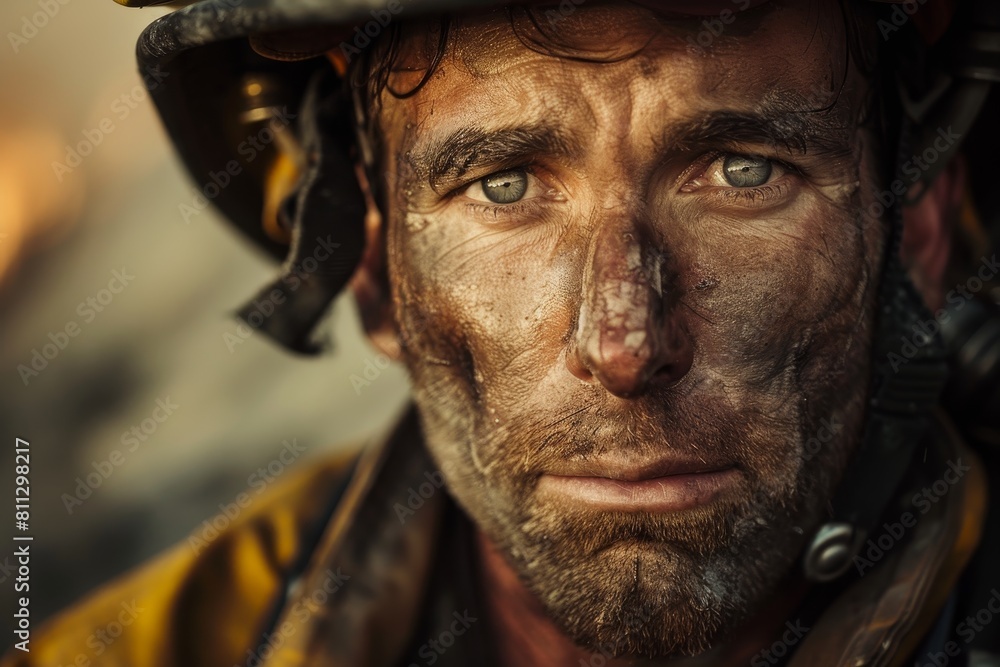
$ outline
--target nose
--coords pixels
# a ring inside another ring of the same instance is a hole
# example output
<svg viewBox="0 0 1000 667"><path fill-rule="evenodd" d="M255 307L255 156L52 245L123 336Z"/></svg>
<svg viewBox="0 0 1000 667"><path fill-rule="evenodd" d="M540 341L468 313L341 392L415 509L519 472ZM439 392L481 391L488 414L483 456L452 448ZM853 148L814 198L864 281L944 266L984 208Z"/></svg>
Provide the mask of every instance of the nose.
<svg viewBox="0 0 1000 667"><path fill-rule="evenodd" d="M624 398L637 396L655 386L662 387L673 385L686 375L693 361L693 346L676 307L676 300L666 293L670 286L664 275L664 256L641 226L630 221L603 221L590 240L582 284L582 294L576 330L570 340L566 356L567 367L573 375L587 382L598 382L614 395Z"/></svg>

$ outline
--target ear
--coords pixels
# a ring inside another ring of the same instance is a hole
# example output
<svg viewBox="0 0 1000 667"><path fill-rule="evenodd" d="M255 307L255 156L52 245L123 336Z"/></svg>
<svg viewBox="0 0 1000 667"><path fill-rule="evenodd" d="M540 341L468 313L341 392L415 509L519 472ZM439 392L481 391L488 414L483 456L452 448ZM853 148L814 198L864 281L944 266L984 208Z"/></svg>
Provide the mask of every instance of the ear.
<svg viewBox="0 0 1000 667"><path fill-rule="evenodd" d="M365 249L361 260L349 284L359 309L362 325L369 340L378 350L393 360L398 360L402 353L394 317L385 259L385 223L374 200L363 168L358 164L355 170L367 203L367 214L365 218Z"/></svg>
<svg viewBox="0 0 1000 667"><path fill-rule="evenodd" d="M901 254L910 277L930 308L935 311L944 305L944 296L943 282L951 251L951 236L953 223L959 212L966 186L966 164L960 155L937 177L917 203L903 207L903 230Z"/></svg>

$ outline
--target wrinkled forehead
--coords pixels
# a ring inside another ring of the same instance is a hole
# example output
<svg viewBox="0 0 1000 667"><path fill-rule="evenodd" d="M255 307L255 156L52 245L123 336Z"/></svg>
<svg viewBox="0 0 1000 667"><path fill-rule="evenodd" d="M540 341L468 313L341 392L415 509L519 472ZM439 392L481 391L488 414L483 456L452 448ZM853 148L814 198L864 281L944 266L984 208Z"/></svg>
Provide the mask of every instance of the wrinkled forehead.
<svg viewBox="0 0 1000 667"><path fill-rule="evenodd" d="M559 4L522 5L454 18L446 24L413 25L404 32L388 78L391 90L406 91L421 83L418 94L402 98L383 94L383 130L397 122L430 130L438 125L468 122L471 114L503 115L531 106L569 119L561 110L628 97L690 112L717 109L747 109L773 99L789 101L781 106L809 110L835 105L845 117L851 113L853 69L848 67L845 17L839 0L711 0L703 2L564 0ZM425 82L430 67L434 72Z"/></svg>
<svg viewBox="0 0 1000 667"><path fill-rule="evenodd" d="M454 17L449 22L441 61L442 32L433 20L411 26L402 36L399 52L392 64L391 88L405 90L407 82L416 82L432 63L439 69L435 78L449 76L456 68L479 79L549 56L551 69L565 67L565 61L611 63L632 59L652 63L673 60L676 67L697 65L707 73L734 73L741 78L752 74L752 83L768 83L777 76L791 84L844 74L845 29L841 3L835 0L564 0L557 4L537 3Z"/></svg>

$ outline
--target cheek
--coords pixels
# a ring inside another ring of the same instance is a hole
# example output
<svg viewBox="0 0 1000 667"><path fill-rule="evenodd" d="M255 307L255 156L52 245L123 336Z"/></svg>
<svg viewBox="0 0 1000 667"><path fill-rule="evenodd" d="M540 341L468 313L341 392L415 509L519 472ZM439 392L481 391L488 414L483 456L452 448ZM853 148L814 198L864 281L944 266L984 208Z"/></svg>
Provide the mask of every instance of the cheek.
<svg viewBox="0 0 1000 667"><path fill-rule="evenodd" d="M738 220L674 210L669 219L698 222L665 224L660 242L670 258L672 284L665 286L681 296L676 315L690 332L696 347L696 369L763 389L763 384L784 377L800 357L812 357L814 364L842 352L861 319L870 258L849 214L821 198L804 196L800 202L767 221ZM478 399L495 392L523 394L555 369L575 324L586 243L575 243L573 233L556 224L527 225L516 229L493 229L448 216L431 220L412 213L393 228L391 264L404 342L416 365L431 360L462 375ZM786 397L787 388L774 396Z"/></svg>
<svg viewBox="0 0 1000 667"><path fill-rule="evenodd" d="M835 339L854 329L864 310L863 300L868 261L862 237L856 232L849 214L821 199L808 196L778 216L755 221L697 215L698 227L680 231L688 236L672 243L683 251L677 253L683 301L689 312L687 320L703 364L741 369L739 377L769 379L789 368L811 345L823 342L842 347Z"/></svg>
<svg viewBox="0 0 1000 667"><path fill-rule="evenodd" d="M409 330L407 345L416 365L429 356L464 372L478 399L489 399L526 391L558 358L575 321L568 304L579 290L579 248L559 242L564 236L554 226L528 225L515 229L492 229L447 216L414 225L417 214L411 214L407 223L397 225L394 283L398 286L404 335ZM424 321L422 328L405 324L409 316L419 311ZM415 234L404 230L416 228L422 229Z"/></svg>
<svg viewBox="0 0 1000 667"><path fill-rule="evenodd" d="M819 197L803 204L780 218L753 224L735 224L730 220L705 220L697 239L692 236L682 257L685 302L696 316L686 319L698 349L695 363L705 375L717 379L734 405L744 406L762 426L761 414L796 423L799 446L818 434L824 419L844 427L833 441L823 441L822 452L808 458L817 478L832 479L857 441L863 412L879 252L878 233L860 234L850 207L836 206ZM772 423L759 437L773 440L778 426Z"/></svg>

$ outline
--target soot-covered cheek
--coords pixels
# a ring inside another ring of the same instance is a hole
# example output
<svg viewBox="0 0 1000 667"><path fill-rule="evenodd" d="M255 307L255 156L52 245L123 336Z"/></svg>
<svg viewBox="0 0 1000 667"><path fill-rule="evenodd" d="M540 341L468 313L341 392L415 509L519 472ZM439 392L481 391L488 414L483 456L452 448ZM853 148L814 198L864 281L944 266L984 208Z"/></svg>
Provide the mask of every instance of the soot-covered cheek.
<svg viewBox="0 0 1000 667"><path fill-rule="evenodd" d="M677 241L687 250L678 253L684 285L684 300L689 306L689 322L700 338L719 339L727 346L742 348L760 347L765 340L786 337L795 331L819 323L836 309L850 300L853 285L857 285L862 256L859 245L837 231L849 223L849 216L842 211L810 199L777 217L739 221L727 216L703 214L683 241Z"/></svg>
<svg viewBox="0 0 1000 667"><path fill-rule="evenodd" d="M468 354L468 341L481 338L479 330L496 326L488 320L498 310L491 305L486 289L491 283L486 258L470 257L455 222L440 214L406 211L395 221L391 238L393 253L391 279L396 296L399 322L413 354L455 364Z"/></svg>
<svg viewBox="0 0 1000 667"><path fill-rule="evenodd" d="M425 221L418 232L405 230L415 226L412 213L409 225L403 223L399 236L401 273L406 275L407 290L430 315L429 321L437 334L448 334L426 342L438 346L466 348L477 368L490 375L529 371L539 366L543 358L554 357L570 323L560 285L565 284L566 260L540 239L527 242L530 231L519 234L501 234L488 230L480 230L447 213Z"/></svg>

